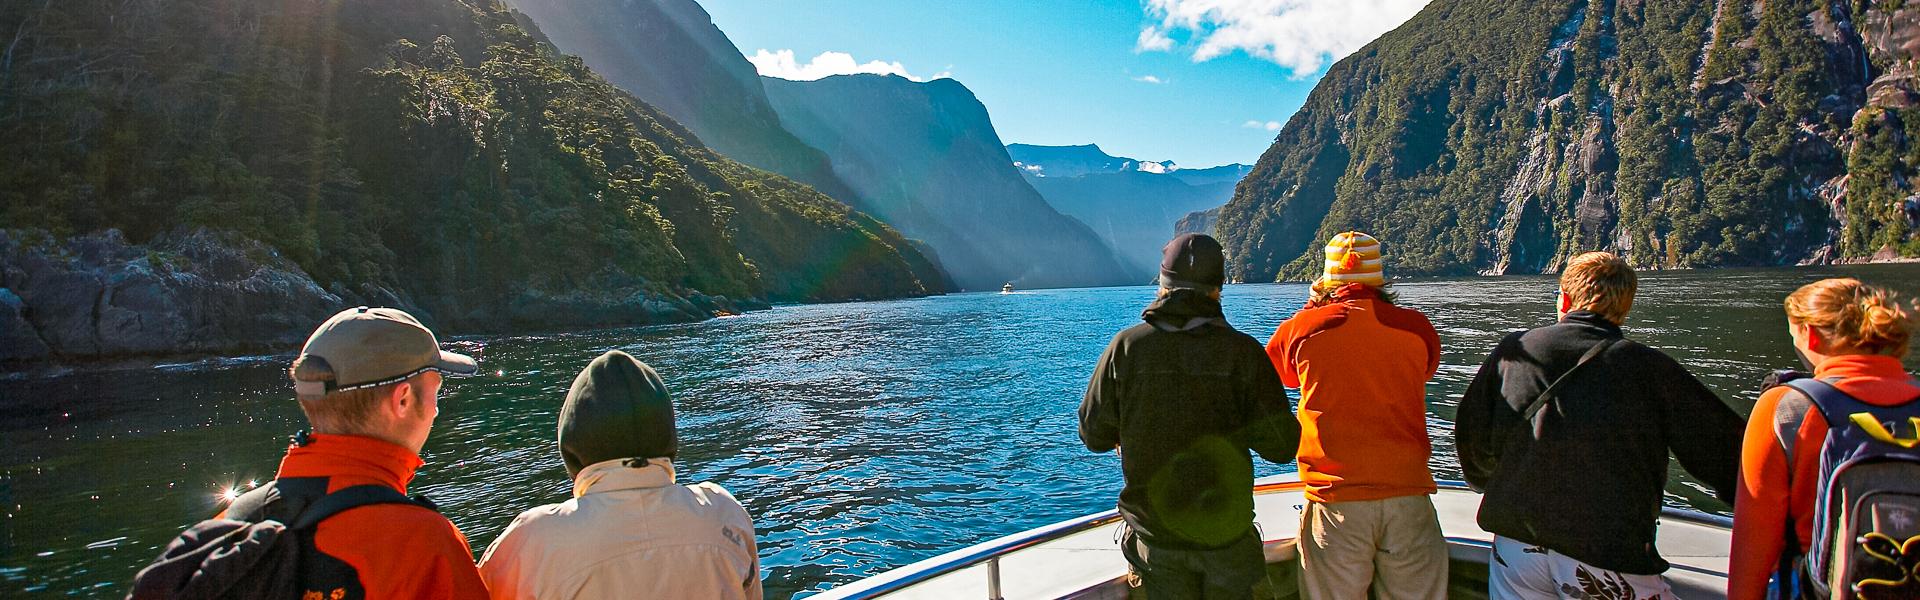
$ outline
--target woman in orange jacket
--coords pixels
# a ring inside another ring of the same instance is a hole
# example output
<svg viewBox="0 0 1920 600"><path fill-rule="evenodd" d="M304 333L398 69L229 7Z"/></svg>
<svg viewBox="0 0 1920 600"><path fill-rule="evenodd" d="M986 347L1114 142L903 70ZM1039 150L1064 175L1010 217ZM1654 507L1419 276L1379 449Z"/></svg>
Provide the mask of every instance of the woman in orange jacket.
<svg viewBox="0 0 1920 600"><path fill-rule="evenodd" d="M1751 413L1744 438L1740 481L1737 487L1728 594L1731 600L1755 600L1768 597L1770 580L1784 564L1799 565L1793 561L1807 553L1813 535L1815 495L1819 485L1822 448L1829 430L1827 421L1804 393L1782 384L1764 391ZM1812 376L1828 383L1853 398L1873 406L1897 406L1920 399L1920 386L1906 373L1900 360L1907 353L1913 328L1910 311L1889 292L1853 279L1827 279L1801 287L1786 298L1785 306L1794 347L1814 369Z"/></svg>

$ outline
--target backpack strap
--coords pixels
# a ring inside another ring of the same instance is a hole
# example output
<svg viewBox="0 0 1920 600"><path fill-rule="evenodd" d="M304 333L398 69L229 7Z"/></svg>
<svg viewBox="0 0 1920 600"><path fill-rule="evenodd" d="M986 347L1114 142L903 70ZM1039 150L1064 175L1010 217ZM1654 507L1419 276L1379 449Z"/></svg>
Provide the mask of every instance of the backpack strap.
<svg viewBox="0 0 1920 600"><path fill-rule="evenodd" d="M1610 347L1621 340L1621 338L1607 338L1594 345L1579 358L1576 363L1555 380L1544 390L1526 407L1522 413L1524 421L1531 422L1541 410L1547 406L1560 388L1575 373Z"/></svg>
<svg viewBox="0 0 1920 600"><path fill-rule="evenodd" d="M357 507L382 504L406 504L434 510L435 508L429 503L409 497L390 487L374 484L367 484L348 487L325 495L308 506L288 528L295 530L303 530L315 527L322 521L341 512Z"/></svg>
<svg viewBox="0 0 1920 600"><path fill-rule="evenodd" d="M1830 429L1838 429L1848 426L1847 416L1855 413L1871 411L1874 407L1858 400L1826 381L1813 378L1801 378L1783 384L1806 396L1820 413Z"/></svg>

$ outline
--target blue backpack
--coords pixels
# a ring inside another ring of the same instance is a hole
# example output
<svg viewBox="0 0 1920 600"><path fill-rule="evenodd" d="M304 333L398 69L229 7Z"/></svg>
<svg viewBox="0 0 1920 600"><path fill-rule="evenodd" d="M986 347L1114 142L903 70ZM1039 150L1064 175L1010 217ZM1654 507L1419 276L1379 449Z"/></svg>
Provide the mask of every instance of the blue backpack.
<svg viewBox="0 0 1920 600"><path fill-rule="evenodd" d="M1825 419L1829 428L1820 458L1820 483L1816 493L1813 534L1803 572L1797 573L1816 596L1843 599L1920 598L1920 398L1895 406L1878 406L1859 401L1824 381L1808 378L1785 383L1806 396Z"/></svg>

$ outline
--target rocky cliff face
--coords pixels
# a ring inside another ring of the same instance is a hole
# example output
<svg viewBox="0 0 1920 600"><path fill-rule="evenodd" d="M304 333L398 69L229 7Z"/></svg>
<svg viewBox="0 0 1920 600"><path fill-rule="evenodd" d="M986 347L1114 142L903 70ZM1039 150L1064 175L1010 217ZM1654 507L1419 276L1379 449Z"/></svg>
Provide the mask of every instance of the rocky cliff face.
<svg viewBox="0 0 1920 600"><path fill-rule="evenodd" d="M69 357L95 357L282 349L299 343L310 329L346 302L321 287L296 265L267 246L202 230L162 235L147 245L132 245L116 230L56 242L41 233L0 230L0 362Z"/></svg>
<svg viewBox="0 0 1920 600"><path fill-rule="evenodd" d="M1920 255L1920 203L1908 180L1920 164L1920 102L1914 61L1920 8L1895 2L1570 0L1518 3L1483 0L1436 0L1406 24L1333 66L1221 212L1217 229L1232 256L1234 276L1252 281L1311 277L1318 243L1343 229L1368 229L1388 243L1390 266L1400 273L1521 273L1554 271L1575 251L1614 250L1642 267L1669 268L1764 265Z"/></svg>
<svg viewBox="0 0 1920 600"><path fill-rule="evenodd" d="M1130 272L1116 260L1111 249L1082 223L1057 212L1017 173L982 104L964 86L950 78L921 83L894 76L849 75L804 82L764 79L768 94L784 125L805 141L831 155L836 172L854 188L862 203L859 207L929 245L960 287L974 290L997 289L1007 281L1023 288L1096 286L1143 282L1143 275Z"/></svg>
<svg viewBox="0 0 1920 600"><path fill-rule="evenodd" d="M325 289L296 264L270 246L229 233L201 229L171 231L143 244L130 243L118 229L60 240L40 230L0 230L0 369L45 362L290 351L297 348L314 327L340 309L358 305L394 306L409 310L434 325L436 316L405 293L377 286ZM716 313L766 307L761 303L694 294L687 298L635 289L624 293L522 294L501 317L536 325L549 321L540 315L564 314L578 323L629 324L685 322L708 318Z"/></svg>

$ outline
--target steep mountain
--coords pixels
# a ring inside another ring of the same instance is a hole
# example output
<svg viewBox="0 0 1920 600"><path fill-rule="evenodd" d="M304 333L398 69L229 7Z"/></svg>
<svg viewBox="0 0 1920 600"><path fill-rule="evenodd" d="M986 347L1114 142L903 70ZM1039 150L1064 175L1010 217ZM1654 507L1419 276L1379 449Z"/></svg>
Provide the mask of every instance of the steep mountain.
<svg viewBox="0 0 1920 600"><path fill-rule="evenodd" d="M1909 181L1920 164L1920 104L1914 58L1920 36L1920 6L1899 2L1800 0L1666 2L1643 0L1435 0L1407 23L1332 66L1221 212L1217 228L1233 260L1233 275L1251 281L1310 277L1320 241L1345 228L1367 229L1388 243L1390 266L1400 273L1519 273L1556 271L1577 250L1610 249L1645 267L1668 268L1764 265L1920 255L1920 200Z"/></svg>
<svg viewBox="0 0 1920 600"><path fill-rule="evenodd" d="M894 76L848 75L803 82L764 78L765 88L785 127L831 157L837 174L854 188L863 209L915 239L924 240L960 287L975 290L996 288L1009 280L1019 287L1073 287L1143 282L1146 276L1122 268L1110 249L1084 224L1057 212L1017 173L982 104L961 83L948 79L921 83Z"/></svg>
<svg viewBox="0 0 1920 600"><path fill-rule="evenodd" d="M1095 144L1072 146L1052 146L1021 144L1015 143L1006 146L1009 155L1026 175L1037 177L1073 177L1095 173L1115 173L1132 171L1165 172L1175 167L1171 161L1164 162L1142 161L1135 159L1108 155Z"/></svg>
<svg viewBox="0 0 1920 600"><path fill-rule="evenodd" d="M561 52L580 57L595 72L686 126L705 144L729 158L798 180L842 201L852 202L850 189L834 175L827 156L804 143L782 127L776 113L769 104L756 70L694 0L505 0L508 5L527 15Z"/></svg>
<svg viewBox="0 0 1920 600"><path fill-rule="evenodd" d="M1177 235L1191 233L1213 234L1219 217L1220 207L1216 207L1205 210L1189 213L1178 220L1175 224L1173 234Z"/></svg>
<svg viewBox="0 0 1920 600"><path fill-rule="evenodd" d="M0 339L20 339L21 322L49 346L48 357L113 355L85 342L161 328L161 340L199 335L164 316L214 301L238 315L293 306L318 307L260 327L305 328L345 302L404 305L457 332L681 321L777 300L826 300L940 292L938 271L894 230L803 185L729 160L705 147L675 121L602 80L579 59L559 54L493 0L68 1L0 3L0 30L14 32L0 69L0 223L11 231L0 243L0 304L8 305ZM245 302L216 302L218 293L244 296Z"/></svg>

